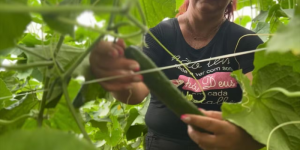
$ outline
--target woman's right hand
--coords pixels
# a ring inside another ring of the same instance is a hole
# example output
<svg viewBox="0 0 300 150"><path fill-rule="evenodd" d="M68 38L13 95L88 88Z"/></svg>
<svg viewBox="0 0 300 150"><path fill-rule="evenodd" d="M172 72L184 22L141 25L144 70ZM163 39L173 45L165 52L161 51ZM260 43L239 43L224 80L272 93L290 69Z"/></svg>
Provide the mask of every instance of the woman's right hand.
<svg viewBox="0 0 300 150"><path fill-rule="evenodd" d="M115 43L104 41L99 42L95 49L91 52L90 58L90 62L91 70L97 79L98 78L102 78L115 76L120 75L132 74L140 69L139 65L136 61L128 59L127 60L124 56L125 45L123 40L119 40ZM141 75L131 75L133 76L129 76L122 78L116 79L109 81L102 82L100 83L102 87L108 91L115 92L121 91L132 88L133 83L139 82L143 80Z"/></svg>

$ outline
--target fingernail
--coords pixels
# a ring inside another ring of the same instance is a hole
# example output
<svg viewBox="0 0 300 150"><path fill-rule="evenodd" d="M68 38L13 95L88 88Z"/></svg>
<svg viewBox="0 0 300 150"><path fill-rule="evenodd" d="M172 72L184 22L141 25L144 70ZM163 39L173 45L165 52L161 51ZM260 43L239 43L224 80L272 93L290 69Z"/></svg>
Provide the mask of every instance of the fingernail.
<svg viewBox="0 0 300 150"><path fill-rule="evenodd" d="M143 78L140 74L139 76L135 76L133 79L134 82L139 82L143 80Z"/></svg>
<svg viewBox="0 0 300 150"><path fill-rule="evenodd" d="M182 120L185 122L189 122L190 121L190 117L189 117L186 115L182 115L181 117L181 121Z"/></svg>
<svg viewBox="0 0 300 150"><path fill-rule="evenodd" d="M123 56L124 52L121 50L119 50L119 55L122 56Z"/></svg>
<svg viewBox="0 0 300 150"><path fill-rule="evenodd" d="M139 71L140 70L140 66L137 64L133 64L135 65L132 65L128 68L131 70L135 71Z"/></svg>

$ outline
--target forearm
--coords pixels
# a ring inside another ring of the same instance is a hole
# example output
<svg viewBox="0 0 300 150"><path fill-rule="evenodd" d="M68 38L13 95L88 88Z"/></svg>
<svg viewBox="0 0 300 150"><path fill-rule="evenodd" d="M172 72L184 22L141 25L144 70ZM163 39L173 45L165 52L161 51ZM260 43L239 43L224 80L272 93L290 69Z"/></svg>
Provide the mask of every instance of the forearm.
<svg viewBox="0 0 300 150"><path fill-rule="evenodd" d="M142 82L138 83L134 83L132 88L131 89L115 92L112 93L115 98L123 103L127 104L134 105L141 103L144 99L149 93L149 91L145 84Z"/></svg>

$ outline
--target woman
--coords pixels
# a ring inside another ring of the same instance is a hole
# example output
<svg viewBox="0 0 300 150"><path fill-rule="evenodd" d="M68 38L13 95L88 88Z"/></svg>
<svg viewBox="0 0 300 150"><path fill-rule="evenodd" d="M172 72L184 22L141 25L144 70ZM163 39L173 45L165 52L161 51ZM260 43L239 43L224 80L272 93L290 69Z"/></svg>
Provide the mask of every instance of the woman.
<svg viewBox="0 0 300 150"><path fill-rule="evenodd" d="M202 149L207 150L257 150L263 146L257 142L241 128L222 120L221 109L222 102L230 102L235 103L240 101L242 97L242 91L236 80L230 77L230 73L235 70L241 69L252 80L251 72L254 68L253 64L254 54L249 54L233 58L222 59L201 63L194 63L187 66L194 74L202 86L207 96L204 102L196 105L209 111L202 110L207 116L183 115L180 119L152 95L150 104L145 119L147 125L149 129L146 139L146 150L198 150ZM232 17L234 5L234 2L227 0L186 0L176 18L171 19L162 22L150 30L175 56L183 62L189 62L227 54L255 49L262 41L256 36L243 38L235 52L235 47L239 38L244 35L254 33L242 27L228 21ZM92 70L98 78L132 73L139 70L139 64L133 60L126 59L123 55L125 46L121 39L115 44L104 42L100 42L98 46L92 53L90 58ZM103 87L112 92L115 98L127 104L127 99L131 93L129 104L139 104L150 92L142 81L143 77L140 75L136 75L107 82L100 83ZM201 100L203 97L202 93L196 82L182 66L164 71L168 78L184 93L192 94L195 100ZM148 46L143 49L146 55L154 61L158 67L177 64L176 60L168 54L147 34L145 38ZM187 128L186 124L198 126L207 130L215 134L201 133Z"/></svg>

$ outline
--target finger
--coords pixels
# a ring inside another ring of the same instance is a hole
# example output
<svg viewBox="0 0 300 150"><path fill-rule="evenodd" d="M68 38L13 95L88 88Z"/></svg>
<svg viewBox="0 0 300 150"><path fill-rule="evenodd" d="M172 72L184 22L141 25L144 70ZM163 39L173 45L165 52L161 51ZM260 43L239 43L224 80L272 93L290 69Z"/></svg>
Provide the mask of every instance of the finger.
<svg viewBox="0 0 300 150"><path fill-rule="evenodd" d="M205 116L217 119L222 120L223 120L222 115L222 113L217 111L207 111L203 109L199 109Z"/></svg>
<svg viewBox="0 0 300 150"><path fill-rule="evenodd" d="M117 59L107 59L101 60L101 63L94 64L90 64L97 67L95 68L101 68L107 70L126 70L139 71L140 69L140 65L134 60L124 58L121 58ZM91 57L90 60L92 62L99 62L101 58Z"/></svg>
<svg viewBox="0 0 300 150"><path fill-rule="evenodd" d="M198 127L210 132L214 133L215 134L224 133L228 127L228 123L222 120L217 119L203 116L195 115L182 115L181 117L182 121L190 125Z"/></svg>
<svg viewBox="0 0 300 150"><path fill-rule="evenodd" d="M192 140L202 148L205 149L210 149L210 148L215 146L217 143L216 144L217 139L216 141L216 136L214 135L204 133L200 132L199 132L195 130L190 126L188 126L188 134Z"/></svg>
<svg viewBox="0 0 300 150"><path fill-rule="evenodd" d="M123 49L127 48L126 47L125 43L123 39L118 39L116 43L118 45Z"/></svg>
<svg viewBox="0 0 300 150"><path fill-rule="evenodd" d="M92 52L93 55L92 56L96 55L97 57L106 58L117 58L119 53L117 49L114 48L112 43L110 42L104 41L100 41L96 46L94 50Z"/></svg>
<svg viewBox="0 0 300 150"><path fill-rule="evenodd" d="M120 45L114 44L113 45L114 49L117 50L118 54L118 57L120 57L124 56L124 50Z"/></svg>
<svg viewBox="0 0 300 150"><path fill-rule="evenodd" d="M129 84L133 82L141 82L143 80L143 76L141 75L132 75L135 74L131 71L121 70L110 71L98 69L94 70L94 72L97 76L97 78L110 77L123 75L127 75L127 76L116 79L115 79L108 81L103 82L106 83L114 83L125 84Z"/></svg>

